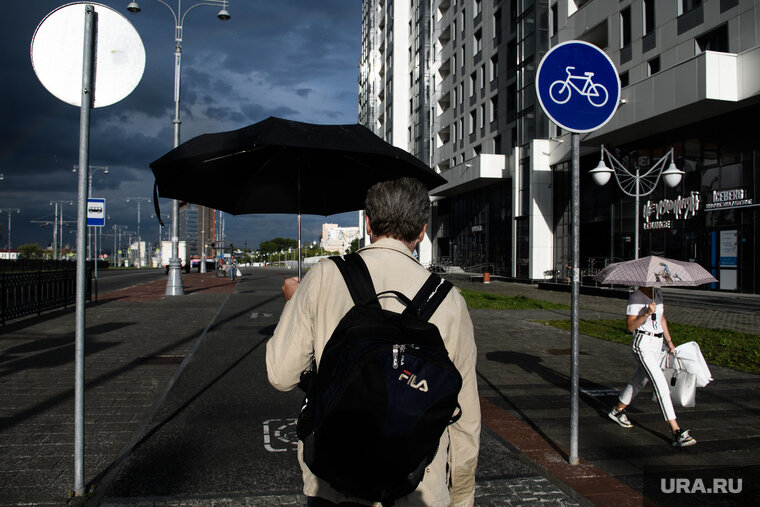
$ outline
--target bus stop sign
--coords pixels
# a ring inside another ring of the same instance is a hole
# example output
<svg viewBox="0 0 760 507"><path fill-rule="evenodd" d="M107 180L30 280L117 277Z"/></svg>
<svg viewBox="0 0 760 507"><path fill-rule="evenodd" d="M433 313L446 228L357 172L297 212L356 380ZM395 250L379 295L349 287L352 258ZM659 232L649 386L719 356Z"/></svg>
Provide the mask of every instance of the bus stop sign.
<svg viewBox="0 0 760 507"><path fill-rule="evenodd" d="M600 128L612 118L618 106L620 97L620 81L614 65L606 53L592 44L575 40L562 43L552 48L542 59L539 65L536 77L537 94L542 108L549 118L565 130L578 133L589 132Z"/></svg>

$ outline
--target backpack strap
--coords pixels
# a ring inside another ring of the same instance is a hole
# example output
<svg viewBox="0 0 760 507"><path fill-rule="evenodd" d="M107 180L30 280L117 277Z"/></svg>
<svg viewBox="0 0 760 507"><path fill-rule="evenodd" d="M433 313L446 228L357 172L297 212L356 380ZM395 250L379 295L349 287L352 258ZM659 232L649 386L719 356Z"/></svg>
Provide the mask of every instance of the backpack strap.
<svg viewBox="0 0 760 507"><path fill-rule="evenodd" d="M411 305L405 310L415 312L420 319L427 321L430 319L438 307L445 298L453 286L451 282L443 279L435 273L431 273L429 277L415 296Z"/></svg>
<svg viewBox="0 0 760 507"><path fill-rule="evenodd" d="M435 273L431 274L411 301L403 294L394 290L385 291L379 294L376 293L369 271L366 264L358 253L354 252L343 256L334 256L330 258L338 267L348 288L355 305L363 305L367 304L379 306L378 295L389 293L396 295L406 306L405 313L412 314L425 321L429 320L453 286L451 282L443 279Z"/></svg>
<svg viewBox="0 0 760 507"><path fill-rule="evenodd" d="M379 305L372 280L366 264L358 253L354 252L343 256L334 256L329 258L336 264L340 271L348 288L355 305Z"/></svg>

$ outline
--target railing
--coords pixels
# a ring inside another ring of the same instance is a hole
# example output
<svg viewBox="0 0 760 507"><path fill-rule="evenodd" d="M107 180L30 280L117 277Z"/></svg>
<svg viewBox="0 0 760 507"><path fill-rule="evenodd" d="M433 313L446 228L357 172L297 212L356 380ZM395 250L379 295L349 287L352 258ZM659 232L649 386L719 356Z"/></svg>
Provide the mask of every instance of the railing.
<svg viewBox="0 0 760 507"><path fill-rule="evenodd" d="M47 271L76 270L76 261L71 260L54 260L32 259L16 259L12 260L4 259L0 259L0 272L26 272ZM100 260L98 263L98 271L109 269L109 261ZM94 261L87 261L88 269L92 268Z"/></svg>
<svg viewBox="0 0 760 507"><path fill-rule="evenodd" d="M60 308L64 308L75 303L76 293L76 270L67 269L56 271L45 271L14 273L0 273L0 320L3 325L9 320L34 314L40 314L44 311ZM85 299L91 300L92 290L92 269L88 266L86 273Z"/></svg>

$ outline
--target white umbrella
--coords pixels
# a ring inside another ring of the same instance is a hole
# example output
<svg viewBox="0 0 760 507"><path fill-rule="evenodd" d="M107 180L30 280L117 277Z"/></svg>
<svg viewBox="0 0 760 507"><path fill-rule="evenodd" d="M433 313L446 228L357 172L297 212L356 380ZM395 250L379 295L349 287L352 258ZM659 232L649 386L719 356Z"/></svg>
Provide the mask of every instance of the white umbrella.
<svg viewBox="0 0 760 507"><path fill-rule="evenodd" d="M700 265L693 262L681 261L655 256L649 256L637 259L610 264L600 271L594 278L601 283L636 286L660 287L667 286L696 286L717 281L709 272Z"/></svg>

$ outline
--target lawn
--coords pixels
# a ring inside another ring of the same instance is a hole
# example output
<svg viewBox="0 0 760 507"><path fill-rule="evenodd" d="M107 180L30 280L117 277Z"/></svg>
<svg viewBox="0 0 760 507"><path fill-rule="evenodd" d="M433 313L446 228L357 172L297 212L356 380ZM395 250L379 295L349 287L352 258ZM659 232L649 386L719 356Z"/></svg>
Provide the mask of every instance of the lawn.
<svg viewBox="0 0 760 507"><path fill-rule="evenodd" d="M668 328L676 345L695 340L699 345L705 360L710 364L728 367L748 373L760 374L760 336L753 334L747 334L725 329L704 328L668 321ZM514 297L461 289L463 295L469 308L478 309L508 309L515 310L538 309L569 309L569 306L545 301L531 299L520 296ZM605 340L629 345L632 338L625 325L625 320L621 318L612 320L580 320L578 329L582 334ZM570 320L544 320L539 323L570 331Z"/></svg>
<svg viewBox="0 0 760 507"><path fill-rule="evenodd" d="M695 340L699 345L705 360L710 364L727 367L749 373L760 374L760 335L747 334L725 329L704 328L668 321L668 328L675 345ZM618 343L631 344L631 335L627 330L624 319L616 320L580 320L579 325L579 332L585 335ZM546 320L539 323L570 331L571 322L569 320Z"/></svg>
<svg viewBox="0 0 760 507"><path fill-rule="evenodd" d="M569 306L545 301L531 299L521 296L507 296L487 293L465 289L461 289L461 292L464 297L468 307L475 309L499 309L520 310L543 309L569 309Z"/></svg>

